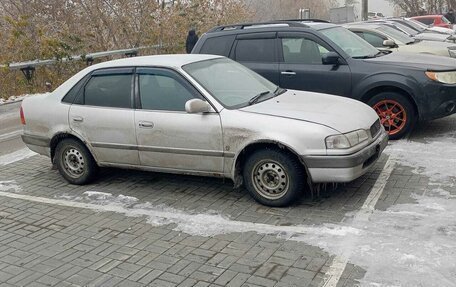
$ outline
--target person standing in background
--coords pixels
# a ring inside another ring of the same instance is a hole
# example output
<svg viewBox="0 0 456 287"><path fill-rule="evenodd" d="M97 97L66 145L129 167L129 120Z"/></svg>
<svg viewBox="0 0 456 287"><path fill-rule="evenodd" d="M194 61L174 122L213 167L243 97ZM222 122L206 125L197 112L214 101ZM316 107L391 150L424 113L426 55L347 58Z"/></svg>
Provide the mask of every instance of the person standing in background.
<svg viewBox="0 0 456 287"><path fill-rule="evenodd" d="M198 37L196 33L195 29L191 29L188 34L186 41L186 51L189 55L190 54L193 48L196 44L198 40Z"/></svg>
<svg viewBox="0 0 456 287"><path fill-rule="evenodd" d="M450 8L448 13L444 15L446 19L447 18L452 24L456 24L456 18L454 12L455 11L451 8Z"/></svg>

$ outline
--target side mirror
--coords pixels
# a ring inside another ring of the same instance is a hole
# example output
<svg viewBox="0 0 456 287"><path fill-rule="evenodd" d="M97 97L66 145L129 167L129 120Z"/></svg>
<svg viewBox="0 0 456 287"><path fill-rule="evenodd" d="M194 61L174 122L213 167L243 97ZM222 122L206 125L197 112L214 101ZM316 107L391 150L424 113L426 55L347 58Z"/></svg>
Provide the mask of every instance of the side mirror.
<svg viewBox="0 0 456 287"><path fill-rule="evenodd" d="M193 99L188 101L187 101L185 105L185 109L187 113L206 113L211 111L211 105L205 101L204 101L200 99Z"/></svg>
<svg viewBox="0 0 456 287"><path fill-rule="evenodd" d="M391 39L387 40L384 40L383 42L383 46L390 48L396 48L397 46L397 45L394 40L390 40Z"/></svg>
<svg viewBox="0 0 456 287"><path fill-rule="evenodd" d="M338 65L339 63L340 56L337 53L333 52L328 52L322 56L322 63L325 65Z"/></svg>

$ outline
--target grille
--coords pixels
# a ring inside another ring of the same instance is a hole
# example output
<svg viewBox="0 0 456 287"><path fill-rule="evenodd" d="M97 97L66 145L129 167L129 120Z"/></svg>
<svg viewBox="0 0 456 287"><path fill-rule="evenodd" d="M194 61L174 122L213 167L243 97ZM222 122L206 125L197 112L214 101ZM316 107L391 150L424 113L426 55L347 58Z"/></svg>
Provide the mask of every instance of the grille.
<svg viewBox="0 0 456 287"><path fill-rule="evenodd" d="M380 132L381 126L379 118L370 128L370 131L372 138L376 138L374 137Z"/></svg>

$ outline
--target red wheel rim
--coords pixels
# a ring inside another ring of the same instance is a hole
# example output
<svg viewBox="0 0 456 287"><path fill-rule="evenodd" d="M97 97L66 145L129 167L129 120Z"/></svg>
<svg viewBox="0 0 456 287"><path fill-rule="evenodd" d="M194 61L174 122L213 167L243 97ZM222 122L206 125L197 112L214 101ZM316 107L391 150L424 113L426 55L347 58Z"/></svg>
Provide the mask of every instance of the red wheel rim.
<svg viewBox="0 0 456 287"><path fill-rule="evenodd" d="M402 131L405 126L407 122L407 114L403 106L394 100L383 100L374 105L374 110L376 111L380 118L381 123L385 128L389 135L394 135Z"/></svg>

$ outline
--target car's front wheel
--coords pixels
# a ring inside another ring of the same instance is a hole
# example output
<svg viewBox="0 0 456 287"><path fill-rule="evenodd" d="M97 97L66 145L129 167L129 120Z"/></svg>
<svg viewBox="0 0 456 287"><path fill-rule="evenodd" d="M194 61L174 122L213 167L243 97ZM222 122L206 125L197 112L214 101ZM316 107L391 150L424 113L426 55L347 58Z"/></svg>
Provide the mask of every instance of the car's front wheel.
<svg viewBox="0 0 456 287"><path fill-rule="evenodd" d="M72 139L65 139L58 143L55 153L55 162L60 173L70 184L82 185L90 182L94 177L97 171L97 166L90 152L83 144L76 140Z"/></svg>
<svg viewBox="0 0 456 287"><path fill-rule="evenodd" d="M415 123L416 123L417 117L413 106L408 98L401 94L393 92L383 92L378 94L369 100L368 104L376 111L380 118L381 123L389 134L389 138L393 140L401 139L411 132Z"/></svg>
<svg viewBox="0 0 456 287"><path fill-rule="evenodd" d="M246 187L253 198L258 202L265 205L275 207L284 207L294 203L304 189L306 181L304 169L300 161L290 154L277 148L269 148L256 151L247 158L243 170L243 176Z"/></svg>

